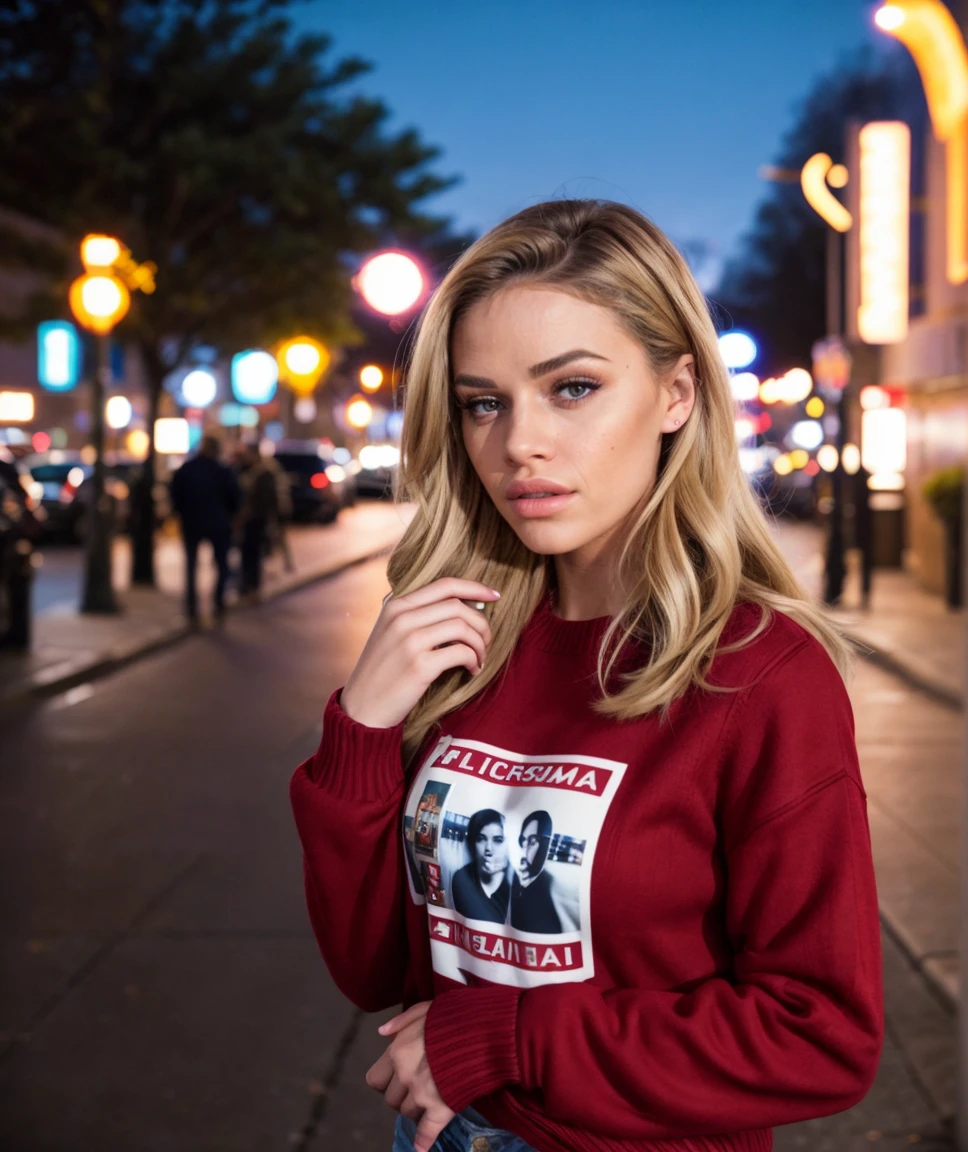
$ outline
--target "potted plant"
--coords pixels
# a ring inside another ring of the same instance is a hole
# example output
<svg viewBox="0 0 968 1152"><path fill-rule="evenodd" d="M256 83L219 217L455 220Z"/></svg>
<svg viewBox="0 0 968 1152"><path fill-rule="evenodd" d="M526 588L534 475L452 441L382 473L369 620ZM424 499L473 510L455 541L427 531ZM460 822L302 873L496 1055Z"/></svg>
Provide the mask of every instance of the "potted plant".
<svg viewBox="0 0 968 1152"><path fill-rule="evenodd" d="M965 474L964 465L953 465L940 470L927 479L922 489L922 494L943 523L945 532L945 595L947 606L959 609L962 605L962 547L963 497Z"/></svg>

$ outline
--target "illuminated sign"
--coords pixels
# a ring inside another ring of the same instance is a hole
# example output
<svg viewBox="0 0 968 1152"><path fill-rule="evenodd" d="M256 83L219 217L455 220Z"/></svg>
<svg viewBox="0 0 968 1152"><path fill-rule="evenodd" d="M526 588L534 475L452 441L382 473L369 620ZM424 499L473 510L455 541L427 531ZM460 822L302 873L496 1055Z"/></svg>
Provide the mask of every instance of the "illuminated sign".
<svg viewBox="0 0 968 1152"><path fill-rule="evenodd" d="M48 321L38 325L38 380L43 387L52 391L66 391L78 384L80 361L80 344L76 328L72 323L64 321Z"/></svg>
<svg viewBox="0 0 968 1152"><path fill-rule="evenodd" d="M825 153L817 153L810 157L801 169L801 187L807 201L823 220L839 232L846 232L852 227L852 218L850 212L833 196L828 187L828 183L835 187L843 187L847 182L847 170L841 165L833 165L830 156Z"/></svg>
<svg viewBox="0 0 968 1152"><path fill-rule="evenodd" d="M858 331L862 340L870 344L889 344L905 339L908 325L908 272L910 191L910 129L902 122L873 122L865 125L859 132L860 170L859 215L860 281L860 302L857 315Z"/></svg>

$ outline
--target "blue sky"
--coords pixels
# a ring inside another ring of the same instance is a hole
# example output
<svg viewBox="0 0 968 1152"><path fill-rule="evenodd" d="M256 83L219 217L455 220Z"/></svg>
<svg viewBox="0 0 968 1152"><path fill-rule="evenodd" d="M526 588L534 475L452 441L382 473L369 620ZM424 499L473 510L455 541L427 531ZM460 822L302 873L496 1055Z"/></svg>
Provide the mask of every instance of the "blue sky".
<svg viewBox="0 0 968 1152"><path fill-rule="evenodd" d="M492 0L475 4L457 0L310 0L292 9L298 26L334 36L332 55L361 55L375 67L354 86L385 101L393 113L387 128L416 127L425 141L443 148L434 170L463 177L460 184L426 204L433 211L453 216L459 225L481 231L529 203L559 195L608 197L630 203L647 213L680 244L707 243L716 256L699 272L707 290L714 285L718 264L732 253L765 188L756 169L771 161L799 103L817 77L832 69L847 51L881 38L870 18L877 5L864 0L750 0L728 3L703 0Z"/></svg>

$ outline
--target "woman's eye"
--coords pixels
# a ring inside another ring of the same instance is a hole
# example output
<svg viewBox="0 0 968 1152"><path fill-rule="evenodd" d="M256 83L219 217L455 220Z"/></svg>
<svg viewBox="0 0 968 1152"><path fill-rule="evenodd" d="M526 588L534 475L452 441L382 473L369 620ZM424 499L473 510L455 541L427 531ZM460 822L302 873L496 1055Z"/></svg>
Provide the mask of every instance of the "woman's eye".
<svg viewBox="0 0 968 1152"><path fill-rule="evenodd" d="M595 381L582 379L573 379L559 383L552 389L560 401L567 406L574 406L583 402L602 386ZM499 400L494 397L482 396L460 403L460 408L475 417L479 417L494 412L493 408L481 408L481 405L500 404ZM582 390L582 395L569 395L569 390Z"/></svg>

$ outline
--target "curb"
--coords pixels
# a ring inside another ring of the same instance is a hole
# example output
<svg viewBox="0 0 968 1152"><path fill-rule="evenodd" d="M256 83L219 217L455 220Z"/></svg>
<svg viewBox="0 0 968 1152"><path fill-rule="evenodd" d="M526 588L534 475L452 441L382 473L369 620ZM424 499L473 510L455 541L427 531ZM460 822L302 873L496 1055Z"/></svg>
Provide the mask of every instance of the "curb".
<svg viewBox="0 0 968 1152"><path fill-rule="evenodd" d="M949 684L918 671L899 658L888 649L874 645L848 629L844 629L844 634L862 658L892 674L941 705L955 711L963 711L965 707L965 694Z"/></svg>
<svg viewBox="0 0 968 1152"><path fill-rule="evenodd" d="M67 666L62 663L46 669L41 669L0 696L0 711L56 695L82 684L101 678L142 658L164 650L191 636L200 634L177 616L170 627L159 629L130 643ZM390 553L395 545L392 541L340 562L309 569L275 587L265 589L260 600L251 604L226 605L226 614L231 615L255 609L361 564Z"/></svg>

